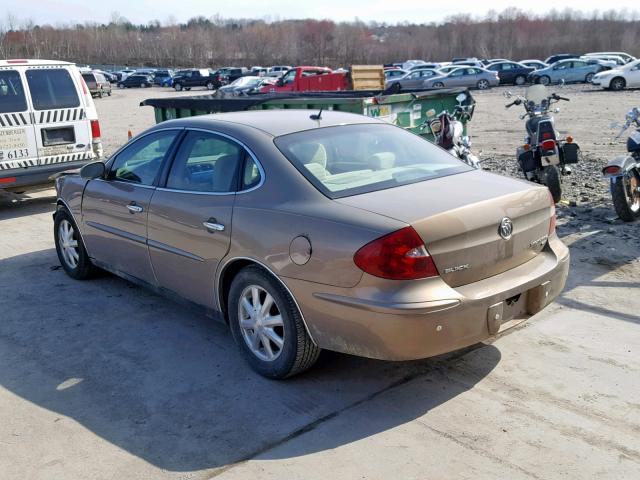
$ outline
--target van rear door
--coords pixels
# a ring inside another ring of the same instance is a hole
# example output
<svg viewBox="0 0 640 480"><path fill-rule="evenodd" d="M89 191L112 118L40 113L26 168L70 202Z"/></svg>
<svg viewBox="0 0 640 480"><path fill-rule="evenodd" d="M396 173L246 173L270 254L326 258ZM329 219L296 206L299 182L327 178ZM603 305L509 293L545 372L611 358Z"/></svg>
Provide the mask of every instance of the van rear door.
<svg viewBox="0 0 640 480"><path fill-rule="evenodd" d="M75 82L69 68L54 66L52 67L35 67L26 69L26 77L32 100L35 124L35 135L38 151L39 165L46 165L84 160L88 160L93 157L91 141L91 128L86 109L80 94L80 88L87 88Z"/></svg>
<svg viewBox="0 0 640 480"><path fill-rule="evenodd" d="M35 137L35 132L24 86L23 79L17 69L8 68L0 68L0 188L7 186L9 182L3 172L7 170L18 168L24 168L38 165L37 147Z"/></svg>

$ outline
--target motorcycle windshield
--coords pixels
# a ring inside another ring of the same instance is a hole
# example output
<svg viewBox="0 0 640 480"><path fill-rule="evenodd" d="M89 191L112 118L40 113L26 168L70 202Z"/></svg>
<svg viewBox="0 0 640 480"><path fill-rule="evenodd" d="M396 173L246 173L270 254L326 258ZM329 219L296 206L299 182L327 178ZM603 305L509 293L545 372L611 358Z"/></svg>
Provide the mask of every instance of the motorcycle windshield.
<svg viewBox="0 0 640 480"><path fill-rule="evenodd" d="M527 88L525 96L528 102L532 102L538 105L549 96L547 92L547 88L543 85L539 84L535 84Z"/></svg>

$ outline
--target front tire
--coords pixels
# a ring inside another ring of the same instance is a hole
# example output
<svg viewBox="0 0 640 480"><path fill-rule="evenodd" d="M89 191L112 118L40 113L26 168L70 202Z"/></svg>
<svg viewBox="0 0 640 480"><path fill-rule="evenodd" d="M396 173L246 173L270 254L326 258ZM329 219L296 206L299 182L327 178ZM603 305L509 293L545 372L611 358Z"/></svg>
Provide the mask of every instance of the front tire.
<svg viewBox="0 0 640 480"><path fill-rule="evenodd" d="M268 378L283 379L302 372L310 368L317 360L320 350L313 342L307 332L300 313L293 299L282 285L259 266L249 266L240 271L233 280L228 297L228 316L233 337L250 366L258 373Z"/></svg>
<svg viewBox="0 0 640 480"><path fill-rule="evenodd" d="M555 165L550 165L543 168L543 179L544 183L550 191L554 201L554 203L558 203L561 199L561 189L560 176L558 170Z"/></svg>
<svg viewBox="0 0 640 480"><path fill-rule="evenodd" d="M624 78L620 77L615 77L615 78L611 80L609 88L614 91L618 91L623 90L626 86L626 82Z"/></svg>
<svg viewBox="0 0 640 480"><path fill-rule="evenodd" d="M586 75L585 80L586 83L591 84L593 79L595 75L594 73L590 73Z"/></svg>
<svg viewBox="0 0 640 480"><path fill-rule="evenodd" d="M175 91L180 92L182 89L183 88L181 84L178 83L174 85L174 87Z"/></svg>
<svg viewBox="0 0 640 480"><path fill-rule="evenodd" d="M211 82L207 83L206 86L207 90L213 90L214 88L214 84Z"/></svg>
<svg viewBox="0 0 640 480"><path fill-rule="evenodd" d="M433 87L436 88L444 88L445 84L441 82L437 82L433 84Z"/></svg>
<svg viewBox="0 0 640 480"><path fill-rule="evenodd" d="M54 224L54 239L57 254L62 267L69 276L77 280L84 280L90 278L95 274L97 269L92 263L88 255L77 226L72 216L66 208L60 207L56 213Z"/></svg>
<svg viewBox="0 0 640 480"><path fill-rule="evenodd" d="M638 189L640 186L640 180L634 172L630 172L626 175L612 179L612 183L611 187L613 204L616 212L621 219L626 222L630 222L640 217L640 193Z"/></svg>
<svg viewBox="0 0 640 480"><path fill-rule="evenodd" d="M521 86L525 84L526 83L526 79L523 75L519 75L515 77L514 81L514 85L519 86Z"/></svg>
<svg viewBox="0 0 640 480"><path fill-rule="evenodd" d="M541 85L548 86L551 82L550 77L545 75L539 78L539 82Z"/></svg>

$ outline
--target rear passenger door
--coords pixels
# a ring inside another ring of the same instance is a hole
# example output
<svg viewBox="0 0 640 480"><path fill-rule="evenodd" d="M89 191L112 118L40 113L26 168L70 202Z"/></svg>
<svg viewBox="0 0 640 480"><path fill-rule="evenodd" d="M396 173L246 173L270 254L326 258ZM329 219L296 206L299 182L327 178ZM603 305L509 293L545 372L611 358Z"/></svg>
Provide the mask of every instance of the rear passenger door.
<svg viewBox="0 0 640 480"><path fill-rule="evenodd" d="M0 177L3 170L35 166L39 163L34 128L22 76L17 70L9 68L0 68ZM9 184L4 182L0 179L0 188Z"/></svg>
<svg viewBox="0 0 640 480"><path fill-rule="evenodd" d="M33 105L35 132L39 161L39 165L45 165L89 159L93 157L91 145L91 128L86 116L86 109L79 94L86 86L80 83L80 78L74 79L69 69L62 67L38 67L26 69L26 77Z"/></svg>
<svg viewBox="0 0 640 480"><path fill-rule="evenodd" d="M165 186L156 190L151 201L148 219L148 245L153 268L160 286L169 289L194 302L212 308L216 308L214 283L216 270L221 259L226 255L230 245L232 228L232 215L236 192L257 187L261 179L261 171L254 159L240 143L226 136L210 132L193 130L187 133L168 173Z"/></svg>

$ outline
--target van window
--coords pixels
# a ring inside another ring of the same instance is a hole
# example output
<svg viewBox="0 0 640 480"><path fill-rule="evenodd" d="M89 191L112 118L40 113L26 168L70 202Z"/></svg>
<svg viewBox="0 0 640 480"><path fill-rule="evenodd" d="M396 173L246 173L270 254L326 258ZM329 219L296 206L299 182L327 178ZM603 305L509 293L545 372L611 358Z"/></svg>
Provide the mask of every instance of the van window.
<svg viewBox="0 0 640 480"><path fill-rule="evenodd" d="M14 70L6 70L4 71L0 71L0 113L21 112L27 110L27 106L23 86L18 72Z"/></svg>
<svg viewBox="0 0 640 480"><path fill-rule="evenodd" d="M67 69L31 69L27 70L27 79L31 93L33 103L35 110L45 110L78 107L80 104L75 85L68 71Z"/></svg>

